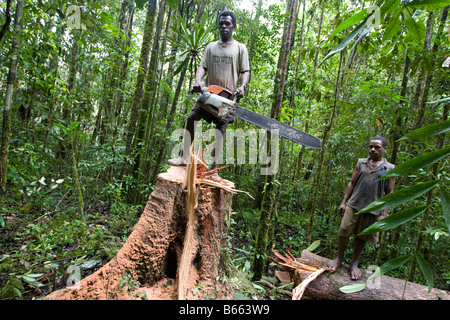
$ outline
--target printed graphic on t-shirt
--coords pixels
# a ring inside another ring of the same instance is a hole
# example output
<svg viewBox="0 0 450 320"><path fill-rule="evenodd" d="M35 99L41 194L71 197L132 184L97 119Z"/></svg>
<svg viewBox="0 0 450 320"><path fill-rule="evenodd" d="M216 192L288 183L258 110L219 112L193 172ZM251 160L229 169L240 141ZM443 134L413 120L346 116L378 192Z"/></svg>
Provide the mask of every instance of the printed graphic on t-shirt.
<svg viewBox="0 0 450 320"><path fill-rule="evenodd" d="M233 57L231 56L221 56L213 55L213 63L217 63L231 65L233 62Z"/></svg>

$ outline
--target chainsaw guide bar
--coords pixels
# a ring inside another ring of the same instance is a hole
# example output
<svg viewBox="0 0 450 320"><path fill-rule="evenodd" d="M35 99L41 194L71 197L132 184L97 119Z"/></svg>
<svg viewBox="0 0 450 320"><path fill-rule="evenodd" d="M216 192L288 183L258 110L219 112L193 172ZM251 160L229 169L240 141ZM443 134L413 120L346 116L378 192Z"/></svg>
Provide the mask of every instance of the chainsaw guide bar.
<svg viewBox="0 0 450 320"><path fill-rule="evenodd" d="M210 86L201 94L197 100L200 107L224 122L228 122L231 117L236 117L272 133L275 133L282 137L307 147L314 149L320 148L321 144L320 139L309 134L277 120L240 107L238 103L234 99L236 95L234 95L228 90L219 86Z"/></svg>

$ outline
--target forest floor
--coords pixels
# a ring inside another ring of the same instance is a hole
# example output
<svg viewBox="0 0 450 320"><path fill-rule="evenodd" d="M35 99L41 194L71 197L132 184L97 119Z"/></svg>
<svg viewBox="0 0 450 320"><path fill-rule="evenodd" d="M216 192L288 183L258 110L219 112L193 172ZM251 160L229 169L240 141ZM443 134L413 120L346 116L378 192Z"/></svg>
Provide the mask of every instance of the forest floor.
<svg viewBox="0 0 450 320"><path fill-rule="evenodd" d="M10 207L7 213L3 213L4 227L0 229L0 299L21 299L25 300L40 299L54 291L64 288L76 276L80 279L89 276L111 260L126 241L142 212L141 208L119 213L108 205L96 202L86 210L83 215L75 212L36 212L26 207ZM230 254L236 267L250 279L251 275L251 261L253 252L254 236L248 231L249 225L235 220L231 230L231 243ZM280 284L273 274L277 267L271 264L268 271L268 276L257 282L253 282L257 294L239 291L239 283L235 283L238 288L235 298L242 299L272 300L291 299L292 284ZM168 286L173 286L176 279L169 279L161 284L161 293ZM286 230L287 226L281 226L283 233L295 234L295 230ZM123 284L128 285L134 283L129 279L124 279ZM167 299L167 295L162 294L160 299Z"/></svg>

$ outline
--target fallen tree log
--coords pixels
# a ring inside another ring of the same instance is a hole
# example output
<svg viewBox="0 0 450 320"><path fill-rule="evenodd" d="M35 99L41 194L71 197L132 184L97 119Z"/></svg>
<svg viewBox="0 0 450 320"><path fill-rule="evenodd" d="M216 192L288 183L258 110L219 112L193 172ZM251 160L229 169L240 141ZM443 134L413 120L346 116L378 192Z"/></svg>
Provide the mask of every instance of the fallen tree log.
<svg viewBox="0 0 450 320"><path fill-rule="evenodd" d="M428 294L428 287L415 283L407 282L405 288L405 280L391 277L383 275L374 281L376 282L366 286L363 290L352 293L343 293L338 289L344 286L353 285L358 283L367 284L368 279L371 274L363 273L361 279L355 281L350 278L348 270L348 266L344 265L334 272L327 271L321 274L307 286L303 294L303 299L308 300L450 300L450 293L444 290L434 289ZM330 264L331 260L325 258L304 250L299 260L302 263L309 265L326 267ZM313 272L298 269L293 272L294 287L296 287Z"/></svg>
<svg viewBox="0 0 450 320"><path fill-rule="evenodd" d="M72 286L52 293L44 298L51 300L132 299L178 299L178 275L183 274L182 299L201 299L207 297L231 299L235 289L233 284L221 280L225 276L236 276L236 271L227 252L228 230L229 217L231 210L233 183L225 180L220 181L226 189L204 185L197 186L196 201L193 214L194 219L189 249L186 270L179 271L188 221L187 210L186 191L184 187L186 171L185 167L170 167L168 171L159 175L156 187L150 197L142 215L126 242L113 259L91 275L77 282Z"/></svg>

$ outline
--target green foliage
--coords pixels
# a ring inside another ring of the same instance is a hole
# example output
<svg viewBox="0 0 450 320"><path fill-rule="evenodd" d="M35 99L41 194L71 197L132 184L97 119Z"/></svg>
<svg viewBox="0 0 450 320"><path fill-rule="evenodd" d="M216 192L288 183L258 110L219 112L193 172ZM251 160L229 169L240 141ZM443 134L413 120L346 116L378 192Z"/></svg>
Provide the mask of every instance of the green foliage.
<svg viewBox="0 0 450 320"><path fill-rule="evenodd" d="M371 203L357 213L360 214L374 211L383 210L389 208L393 208L418 197L422 195L438 185L439 181L433 180L431 181L423 182L419 182L411 186L404 188L393 193L388 194Z"/></svg>
<svg viewBox="0 0 450 320"><path fill-rule="evenodd" d="M181 50L179 59L180 63L174 74L179 73L183 67L187 67L190 63L196 70L206 45L214 38L211 32L216 27L215 23L209 20L207 15L203 15L200 24L196 22L192 31L187 26L182 17L178 15L177 22L178 27L171 27L172 31L179 37L179 40L169 36L167 37L171 42L172 46L177 47Z"/></svg>
<svg viewBox="0 0 450 320"><path fill-rule="evenodd" d="M431 11L443 8L449 5L448 1L444 0L414 0L406 3L406 6L413 7L411 8L421 9L425 7L427 11L428 10Z"/></svg>
<svg viewBox="0 0 450 320"><path fill-rule="evenodd" d="M417 207L409 208L395 213L383 219L376 222L364 230L360 233L361 235L384 231L394 228L413 219L417 216L424 212L427 208L427 206L419 206Z"/></svg>
<svg viewBox="0 0 450 320"><path fill-rule="evenodd" d="M153 122L138 123L139 128L150 129L153 134L149 141L137 140L134 148L127 154L128 126L137 92L136 85L144 25L148 4L145 0L135 2L138 8L119 0L104 2L87 1L80 7L81 21L87 28L71 28L68 24L68 3L58 0L26 5L11 123L12 132L7 169L7 191L0 199L0 286L2 299L32 299L32 292L50 292L70 265L97 267L115 255L137 221L145 203L133 203L137 191L147 198L155 186L154 181L135 180L147 174L132 166L143 153L141 149L146 146L151 153L159 148L169 120L172 128L183 128L191 103L183 98L189 89L189 81L179 82L181 71L186 66L186 79L192 80L205 46L214 39L216 13L225 8L233 10L239 19L235 38L247 45L251 59L251 82L240 106L269 116L274 97L272 93L286 18L286 2L280 1L248 10L241 3L168 0L162 33L152 37L161 41L159 54ZM393 208L392 216L372 227L382 232L382 243L367 247L361 264L380 263L382 275L389 271L395 276L404 277L407 262L417 262L427 284L431 283L428 270L420 257L429 262L436 287L448 287L447 242L450 229L450 200L448 190L448 140L449 120L440 120L448 108L450 84L447 69L439 67L448 53L447 25L438 35L443 8L449 1L439 0L414 1L382 0L376 2L381 19L379 27L367 28L376 13L348 1L306 2L306 8L301 8L292 39L281 117L283 121L323 139L324 153L322 177L317 177L319 153L283 140L280 156L283 163L275 186L274 217L270 227L273 246L297 255L307 246L306 237L315 188L317 193L312 246L318 254L330 257L336 252L335 239L340 220L336 211L357 158L367 157L366 141L371 135L385 135L390 142L387 157L397 151L397 167L388 174L395 176L398 192L374 205ZM230 234L234 264L250 278L258 220L260 200L250 201L245 194L232 198L235 223ZM222 171L221 176L234 182L238 189L248 191L256 198L263 193L264 183L259 175L260 164L234 164ZM0 67L4 83L8 73L12 34L11 28L5 33L0 50ZM164 167L173 142L169 142L159 165L152 154L146 168ZM434 13L431 23L430 46L424 47L429 11ZM253 127L237 119L229 128L246 130ZM167 119L173 99L178 99L174 115ZM331 106L336 106L336 117L330 122ZM419 119L420 104L426 101L423 117ZM424 239L419 249L415 247L419 234ZM420 122L423 128L406 133ZM404 76L408 84L402 94L402 81ZM200 21L196 20L201 8L205 13ZM430 203L424 213L425 195ZM0 8L0 21L5 21L4 12ZM426 97L423 87L430 87ZM404 72L407 60L410 68Z"/></svg>

